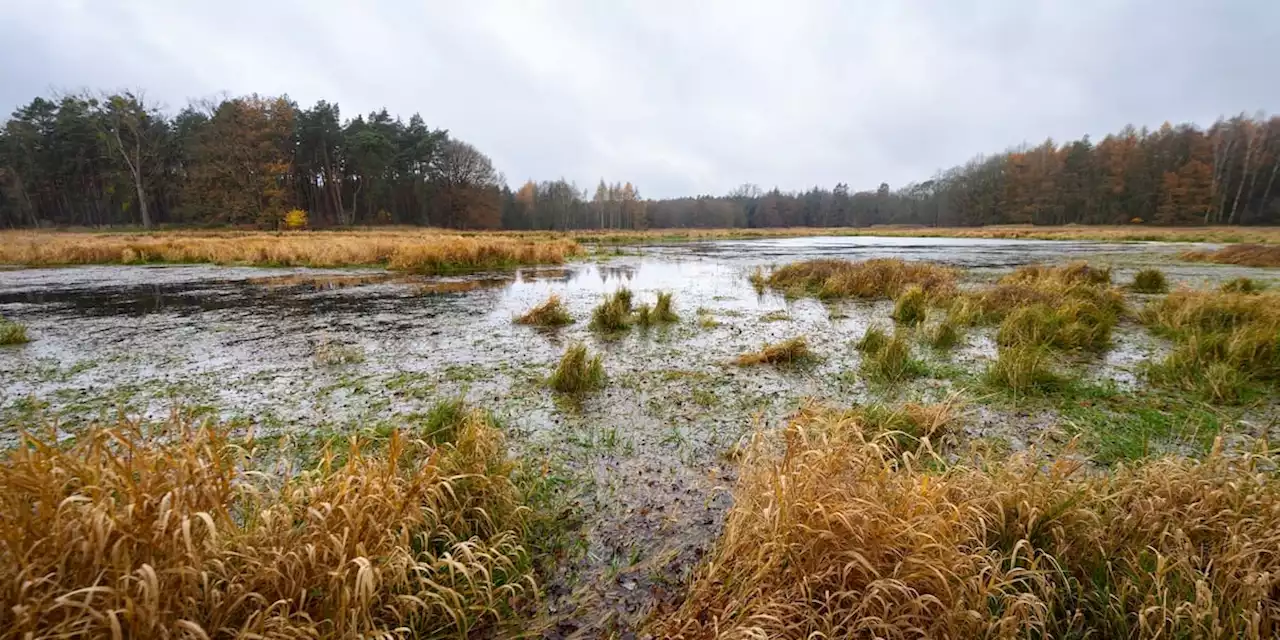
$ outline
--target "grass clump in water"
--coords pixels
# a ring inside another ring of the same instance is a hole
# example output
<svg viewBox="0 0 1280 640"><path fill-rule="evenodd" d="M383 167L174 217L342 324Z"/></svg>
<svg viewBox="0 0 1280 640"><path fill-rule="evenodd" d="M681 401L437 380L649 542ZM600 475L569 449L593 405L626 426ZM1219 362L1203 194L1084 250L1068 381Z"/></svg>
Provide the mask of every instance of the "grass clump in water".
<svg viewBox="0 0 1280 640"><path fill-rule="evenodd" d="M883 328L873 325L867 328L862 338L857 342L855 346L858 351L868 354L872 354L877 352L885 346L890 340L888 333Z"/></svg>
<svg viewBox="0 0 1280 640"><path fill-rule="evenodd" d="M886 341L880 348L873 352L867 352L863 359L862 368L869 377L878 382L885 383L898 383L924 376L927 372L927 368L923 362L913 357L910 342L904 334L895 333L894 337Z"/></svg>
<svg viewBox="0 0 1280 640"><path fill-rule="evenodd" d="M365 356L363 348L357 344L346 344L335 342L325 338L316 346L314 356L316 363L326 367L333 367L364 362Z"/></svg>
<svg viewBox="0 0 1280 640"><path fill-rule="evenodd" d="M892 316L895 321L906 326L914 326L924 321L927 311L927 299L924 289L917 285L913 284L904 289L895 300L895 306Z"/></svg>
<svg viewBox="0 0 1280 640"><path fill-rule="evenodd" d="M1221 285L1219 290L1224 293L1242 293L1246 294L1253 293L1259 293L1267 288L1265 284L1246 277L1240 277L1224 283Z"/></svg>
<svg viewBox="0 0 1280 640"><path fill-rule="evenodd" d="M12 321L6 318L0 317L0 346L23 344L29 342L26 326L20 323Z"/></svg>
<svg viewBox="0 0 1280 640"><path fill-rule="evenodd" d="M612 332L622 331L630 327L632 320L632 294L630 290L624 287L619 289L605 299L593 312L590 328L597 331Z"/></svg>
<svg viewBox="0 0 1280 640"><path fill-rule="evenodd" d="M546 300L515 319L514 323L542 327L556 327L571 324L574 320L558 295L552 294Z"/></svg>
<svg viewBox="0 0 1280 640"><path fill-rule="evenodd" d="M1143 293L1163 293L1167 291L1169 287L1165 274L1161 271L1157 269L1145 269L1136 273L1133 281L1130 285L1130 289L1136 292Z"/></svg>
<svg viewBox="0 0 1280 640"><path fill-rule="evenodd" d="M431 444L395 430L376 440L357 436L327 444L315 465L282 481L272 473L277 458L256 460L254 440L232 440L220 425L195 426L178 418L160 426L128 422L90 427L69 443L26 436L0 460L0 597L14 609L6 620L6 634L24 638L64 636L146 638L172 636L178 628L191 637L239 636L309 638L366 637L399 634L410 624L417 635L467 637L514 617L509 602L536 593L525 533L528 511L513 483L501 433L482 412L471 411L458 420L451 441Z"/></svg>
<svg viewBox="0 0 1280 640"><path fill-rule="evenodd" d="M774 271L767 279L767 285L794 295L811 295L828 299L834 298L893 299L909 286L918 286L931 297L945 297L952 292L956 278L955 270L930 263L905 261L900 259L875 259L863 261L852 261L833 259L818 259L789 264Z"/></svg>
<svg viewBox="0 0 1280 640"><path fill-rule="evenodd" d="M1007 638L1270 637L1280 624L1272 592L1252 585L1245 576L1275 575L1280 569L1280 475L1261 472L1271 464L1265 456L1211 454L1203 462L1171 456L1098 474L1070 456L1047 463L1030 455L979 458L971 464L940 465L933 456L903 455L890 437L845 414L802 413L787 427L780 447L761 433L746 448L732 506L715 552L696 573L681 605L649 629L656 637Z"/></svg>
<svg viewBox="0 0 1280 640"><path fill-rule="evenodd" d="M679 315L674 311L673 294L669 292L658 292L656 302L653 308L653 317L656 322L661 323L674 323L679 321Z"/></svg>
<svg viewBox="0 0 1280 640"><path fill-rule="evenodd" d="M1116 317L1087 300L1071 300L1055 308L1044 304L1035 304L1013 310L1000 325L997 335L997 344L1004 346L1026 345L1049 347L1064 350L1101 350L1109 346L1111 331L1116 321Z"/></svg>
<svg viewBox="0 0 1280 640"><path fill-rule="evenodd" d="M1052 357L1044 347L1028 344L998 348L997 358L988 368L984 376L986 383L993 387L1007 390L1019 395L1045 394L1063 390L1068 384L1069 380L1051 369Z"/></svg>
<svg viewBox="0 0 1280 640"><path fill-rule="evenodd" d="M606 379L600 355L590 356L586 346L579 343L569 347L548 380L548 384L553 390L568 394L576 394L600 389L604 386Z"/></svg>
<svg viewBox="0 0 1280 640"><path fill-rule="evenodd" d="M734 362L739 366L748 366L764 364L772 364L780 366L795 366L808 364L816 360L816 356L808 347L806 339L803 335L772 344L766 344L761 350L742 354Z"/></svg>

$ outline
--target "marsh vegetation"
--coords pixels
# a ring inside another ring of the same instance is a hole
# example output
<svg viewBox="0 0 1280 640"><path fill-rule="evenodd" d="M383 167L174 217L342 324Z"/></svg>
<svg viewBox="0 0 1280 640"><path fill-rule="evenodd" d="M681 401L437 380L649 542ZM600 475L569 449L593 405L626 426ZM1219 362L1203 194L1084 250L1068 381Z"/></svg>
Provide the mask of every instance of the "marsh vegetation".
<svg viewBox="0 0 1280 640"><path fill-rule="evenodd" d="M324 638L399 632L452 637L651 634L655 637L1084 637L1270 637L1280 626L1280 610L1264 577L1275 574L1277 482L1267 440L1280 436L1280 315L1269 272L1259 268L1177 261L1178 247L1118 245L1062 263L1055 248L981 243L876 249L816 242L780 256L685 244L491 275L434 277L404 272L189 266L127 266L0 271L0 312L38 339L0 352L2 583L14 634L146 637L177 628L212 637L248 633ZM954 256L948 265L883 255ZM93 588L93 606L66 606Z"/></svg>

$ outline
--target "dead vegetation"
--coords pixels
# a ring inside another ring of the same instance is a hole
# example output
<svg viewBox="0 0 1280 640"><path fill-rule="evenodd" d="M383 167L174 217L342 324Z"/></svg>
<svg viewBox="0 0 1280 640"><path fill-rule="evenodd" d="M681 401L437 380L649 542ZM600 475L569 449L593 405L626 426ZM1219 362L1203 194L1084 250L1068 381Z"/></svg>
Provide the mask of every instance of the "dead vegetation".
<svg viewBox="0 0 1280 640"><path fill-rule="evenodd" d="M772 364L780 366L794 366L806 364L816 360L816 356L808 347L806 339L803 335L772 344L766 344L761 350L742 354L734 362L739 366L750 366L764 364Z"/></svg>
<svg viewBox="0 0 1280 640"><path fill-rule="evenodd" d="M576 240L549 237L527 238L499 234L467 235L431 230L393 231L295 232L278 234L241 232L164 232L145 234L30 232L4 232L0 237L0 263L44 266L90 264L205 263L274 266L337 267L365 265L418 274L439 274L504 268L535 264L558 264L582 251Z"/></svg>
<svg viewBox="0 0 1280 640"><path fill-rule="evenodd" d="M545 301L514 319L514 323L541 327L557 327L572 324L574 321L560 297L553 293Z"/></svg>
<svg viewBox="0 0 1280 640"><path fill-rule="evenodd" d="M233 441L217 426L195 426L176 418L163 426L127 422L90 428L69 444L29 435L0 461L0 596L7 605L0 614L6 637L200 637L328 638L409 635L464 637L511 615L511 603L535 592L523 536L526 509L512 481L501 435L484 413L467 410L459 417L449 438L427 443L395 429L377 443L356 437L324 447L314 468L281 479L267 462L259 463L254 440Z"/></svg>
<svg viewBox="0 0 1280 640"><path fill-rule="evenodd" d="M1187 251L1180 254L1181 259L1189 261L1236 265L1250 267L1273 267L1280 266L1280 246L1259 244L1233 244L1217 250L1203 251Z"/></svg>
<svg viewBox="0 0 1280 640"><path fill-rule="evenodd" d="M853 261L833 259L816 259L789 264L774 271L764 281L769 286L795 296L811 295L826 299L854 297L868 299L894 299L910 286L916 286L929 297L947 296L952 291L957 274L955 270L930 263L910 262L898 259L875 259L863 261Z"/></svg>
<svg viewBox="0 0 1280 640"><path fill-rule="evenodd" d="M948 425L903 441L900 434L936 422L902 411L903 418L883 420L865 412L804 411L787 426L781 452L760 434L747 450L729 517L715 551L697 574L681 606L654 616L651 631L662 638L1130 638L1147 637L1268 638L1280 633L1280 605L1273 580L1280 567L1280 479L1261 470L1273 465L1268 458L1214 454L1202 461L1170 457L1104 474L1082 472L1083 463L1066 457L1047 464L1033 455L1002 459L980 456L971 464L942 465L920 444Z"/></svg>

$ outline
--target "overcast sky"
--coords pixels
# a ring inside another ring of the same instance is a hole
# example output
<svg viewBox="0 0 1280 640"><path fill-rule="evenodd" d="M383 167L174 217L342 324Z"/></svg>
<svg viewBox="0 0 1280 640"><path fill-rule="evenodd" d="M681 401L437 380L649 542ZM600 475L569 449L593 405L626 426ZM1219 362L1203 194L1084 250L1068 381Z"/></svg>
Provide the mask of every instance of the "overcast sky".
<svg viewBox="0 0 1280 640"><path fill-rule="evenodd" d="M220 94L286 94L304 106L323 98L340 104L345 117L383 107L406 118L414 112L487 152L511 183L565 177L586 188L600 179L633 181L648 198L724 192L745 181L790 190L847 181L855 190L927 179L937 170L1021 143L1102 135L1130 123L1155 127L1164 121L1210 123L1221 114L1280 110L1280 0L1230 1L1202 0L1007 2L803 0L710 2L698 0L557 2L276 0L0 0L0 109L6 114L37 95L86 88L145 88L149 97L176 111L191 99Z"/></svg>

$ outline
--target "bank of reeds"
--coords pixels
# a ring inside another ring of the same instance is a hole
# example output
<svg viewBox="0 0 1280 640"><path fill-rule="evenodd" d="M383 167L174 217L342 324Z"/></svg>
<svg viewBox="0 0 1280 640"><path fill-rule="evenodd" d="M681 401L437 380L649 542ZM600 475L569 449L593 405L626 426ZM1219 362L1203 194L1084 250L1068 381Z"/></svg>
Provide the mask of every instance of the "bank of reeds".
<svg viewBox="0 0 1280 640"><path fill-rule="evenodd" d="M1162 361L1148 366L1146 374L1154 382L1199 393L1215 402L1235 402L1241 400L1259 385L1274 386L1280 379L1280 296L1271 293L1253 294L1210 291L1176 291L1148 305L1139 316L1154 332L1175 340L1175 349Z"/></svg>
<svg viewBox="0 0 1280 640"><path fill-rule="evenodd" d="M1180 254L1181 259L1189 261L1237 265L1251 267L1273 267L1280 266L1280 246L1260 244L1233 244L1217 250L1199 251L1187 251Z"/></svg>
<svg viewBox="0 0 1280 640"><path fill-rule="evenodd" d="M1060 240L1064 241L1095 240L1116 242L1140 241L1234 243L1280 243L1280 227L1215 226L1211 227L1166 227L1142 225L1074 225L1064 226L1042 225L999 225L960 227L934 227L903 225L877 225L869 227L827 227L684 229L652 229L639 231L596 230L574 231L568 235L584 242L607 244L621 244L657 242L701 241L718 239L818 236L944 237L969 238ZM523 232L519 235L541 235Z"/></svg>
<svg viewBox="0 0 1280 640"><path fill-rule="evenodd" d="M935 297L950 295L957 275L954 269L924 262L912 262L891 258L854 261L835 259L818 259L798 262L783 266L769 274L765 281L771 287L796 296L809 295L827 299L841 298L894 299L910 286L918 286L926 296Z"/></svg>
<svg viewBox="0 0 1280 640"><path fill-rule="evenodd" d="M742 354L735 360L735 364L742 366L748 366L766 364L772 364L780 366L796 366L810 363L816 360L816 356L809 348L805 336L799 336L771 344L766 344L761 350Z"/></svg>
<svg viewBox="0 0 1280 640"><path fill-rule="evenodd" d="M29 434L0 461L0 599L6 604L0 615L6 637L214 638L219 637L304 638L390 637L398 635L466 637L511 615L511 602L535 593L523 535L526 509L512 482L501 434L483 412L467 411L455 420L449 437L427 442L397 429L375 444L357 437L324 447L315 467L282 479L268 462L258 463L253 440L232 440L217 426L196 426L176 418L164 426L126 422L90 428L69 443Z"/></svg>
<svg viewBox="0 0 1280 640"><path fill-rule="evenodd" d="M397 231L253 233L226 232L218 233L161 232L146 234L32 232L3 232L0 236L0 263L44 266L94 264L203 263L278 266L336 267L365 265L418 274L436 274L487 270L534 264L558 264L582 250L575 240L564 238L524 238L497 234L467 235L431 230L401 230Z"/></svg>
<svg viewBox="0 0 1280 640"><path fill-rule="evenodd" d="M761 435L747 448L731 511L716 549L697 573L680 607L655 615L651 631L658 637L690 640L720 638L1156 638L1271 638L1280 633L1280 602L1275 591L1280 557L1280 476L1266 471L1271 459L1213 454L1203 461L1171 457L1102 474L1085 472L1081 461L1065 458L1047 463L1030 455L1001 459L983 457L967 464L939 465L931 455L914 455L872 419L840 412L803 412L786 427L781 450Z"/></svg>
<svg viewBox="0 0 1280 640"><path fill-rule="evenodd" d="M558 295L552 294L543 302L514 319L514 323L542 327L555 327L567 325L575 322L562 301Z"/></svg>
<svg viewBox="0 0 1280 640"><path fill-rule="evenodd" d="M596 390L604 386L606 378L600 355L590 355L585 344L577 343L568 348L547 381L548 385L555 391L568 394L578 394Z"/></svg>

